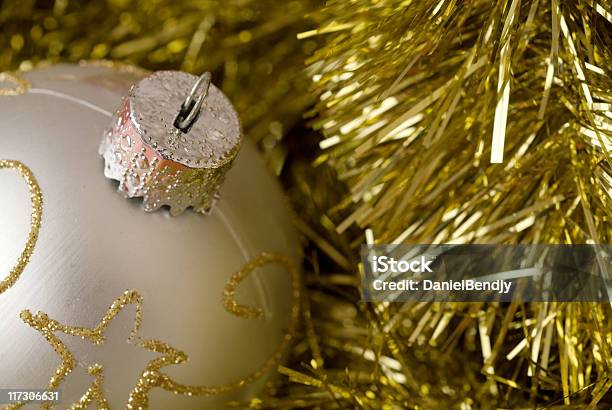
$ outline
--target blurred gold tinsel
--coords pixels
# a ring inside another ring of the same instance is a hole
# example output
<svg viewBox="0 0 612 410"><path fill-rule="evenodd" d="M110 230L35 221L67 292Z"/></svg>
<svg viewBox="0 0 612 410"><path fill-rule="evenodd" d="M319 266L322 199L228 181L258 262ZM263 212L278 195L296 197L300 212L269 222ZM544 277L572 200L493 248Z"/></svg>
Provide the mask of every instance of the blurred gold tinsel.
<svg viewBox="0 0 612 410"><path fill-rule="evenodd" d="M361 243L609 243L612 235L612 169L609 151L612 134L612 5L609 0L388 0L314 1L234 0L220 1L120 0L95 2L4 0L0 12L0 69L27 69L41 61L74 61L103 58L130 62L150 69L179 68L196 72L210 69L240 110L247 134L259 143L274 171L281 172L296 211L297 226L308 238L302 332L288 365L278 370L285 376L269 395L238 406L257 408L391 409L612 408L611 305L587 303L511 303L363 304L359 294L358 248ZM300 124L304 114L309 125L324 135L321 140Z"/></svg>

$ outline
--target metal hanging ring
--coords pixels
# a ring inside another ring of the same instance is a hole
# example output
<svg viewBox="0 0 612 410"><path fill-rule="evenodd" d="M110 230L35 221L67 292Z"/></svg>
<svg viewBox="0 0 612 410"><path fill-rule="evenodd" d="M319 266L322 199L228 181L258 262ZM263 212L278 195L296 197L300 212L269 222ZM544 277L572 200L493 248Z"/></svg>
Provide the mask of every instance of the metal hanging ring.
<svg viewBox="0 0 612 410"><path fill-rule="evenodd" d="M208 93L211 82L211 72L204 72L195 83L186 99L182 104L173 124L176 128L185 133L189 132L189 131L200 115L202 104Z"/></svg>

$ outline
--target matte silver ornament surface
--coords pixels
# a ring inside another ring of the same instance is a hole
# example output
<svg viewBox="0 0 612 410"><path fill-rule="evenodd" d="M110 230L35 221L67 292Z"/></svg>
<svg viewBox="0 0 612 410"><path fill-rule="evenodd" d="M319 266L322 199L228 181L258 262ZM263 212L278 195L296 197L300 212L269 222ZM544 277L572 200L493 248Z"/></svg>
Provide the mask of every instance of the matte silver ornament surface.
<svg viewBox="0 0 612 410"><path fill-rule="evenodd" d="M130 73L103 67L60 65L21 74L30 83L26 92L16 96L0 96L0 158L19 160L30 168L42 190L44 207L39 237L29 263L14 285L0 295L0 387L45 388L61 360L41 334L23 321L19 314L26 309L36 318L37 310L64 324L92 328L107 312L111 303L131 288L142 296L142 322L139 337L160 340L187 353L189 361L162 369L172 380L189 385L223 385L245 378L273 355L287 329L292 305L290 276L283 266L271 264L254 271L240 283L235 296L239 304L262 309L264 320L252 320L230 313L223 305L223 291L235 272L262 252L286 253L294 263L299 264L299 242L288 213L280 185L270 176L252 143L246 139L221 188L222 199L207 217L189 211L173 218L165 208L153 213L143 212L141 200L126 200L116 193L117 183L103 176L104 160L98 155L99 141L122 97L139 78ZM110 323L104 334L104 342L96 345L75 336L58 335L80 363L61 385L64 400L59 410L78 399L94 381L88 366L98 363L104 367L103 389L111 409L122 409L146 364L157 357L155 353L126 342L134 325L135 307L128 304ZM0 170L0 273L6 273L13 267L29 236L31 206L28 186L15 171ZM259 394L266 380L266 376L240 389L219 396L203 397L176 395L159 388L151 390L149 398L150 409L221 409L228 400L244 400Z"/></svg>
<svg viewBox="0 0 612 410"><path fill-rule="evenodd" d="M190 206L197 212L209 212L215 202L219 188L240 147L241 133L238 116L229 100L212 84L208 83L199 108L188 127L177 127L177 117L185 100L193 86L198 80L196 76L178 71L159 71L139 81L130 91L113 117L110 129L104 134L99 153L106 159L105 175L120 182L118 190L128 197L142 197L145 210L153 211L164 205L169 206L172 214L177 216Z"/></svg>

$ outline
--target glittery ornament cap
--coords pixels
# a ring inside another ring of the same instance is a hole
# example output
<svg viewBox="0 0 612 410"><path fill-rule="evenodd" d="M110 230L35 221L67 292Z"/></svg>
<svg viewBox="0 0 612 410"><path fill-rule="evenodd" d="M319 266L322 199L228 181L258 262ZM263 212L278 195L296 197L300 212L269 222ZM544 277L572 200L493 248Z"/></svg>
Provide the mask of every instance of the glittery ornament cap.
<svg viewBox="0 0 612 410"><path fill-rule="evenodd" d="M105 176L119 181L118 190L128 197L142 197L145 210L152 211L166 204L173 215L181 214L188 206L199 212L209 212L217 197L218 188L236 156L240 147L241 131L238 116L230 101L218 88L210 84L204 98L199 114L189 128L179 128L174 124L182 106L199 77L179 71L161 71L148 76L133 87L115 114L111 127L105 134L99 151L105 160Z"/></svg>

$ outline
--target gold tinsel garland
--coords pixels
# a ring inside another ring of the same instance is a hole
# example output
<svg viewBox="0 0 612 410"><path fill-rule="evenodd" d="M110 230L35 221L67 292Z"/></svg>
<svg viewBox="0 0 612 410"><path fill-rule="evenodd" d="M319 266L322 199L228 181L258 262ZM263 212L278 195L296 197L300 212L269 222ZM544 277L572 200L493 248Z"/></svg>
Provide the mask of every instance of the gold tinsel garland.
<svg viewBox="0 0 612 410"><path fill-rule="evenodd" d="M366 230L366 241L377 243L610 243L612 231L612 170L609 151L612 146L612 8L609 1L462 1L358 0L349 3L333 0L313 16L320 28L300 34L303 39L323 35L327 43L309 59L315 92L320 96L310 123L324 134L317 163L332 168L350 191L329 210L335 236L355 225ZM326 365L302 371L283 371L295 382L312 387L307 396L313 406L371 408L610 408L612 322L609 304L578 303L444 304L360 304L355 294L322 302L323 296L344 289L338 275L316 282L311 304L325 303L326 310L312 317L319 345L309 353L321 352ZM329 302L338 306L338 317L329 317ZM358 246L363 240L360 234L353 243Z"/></svg>
<svg viewBox="0 0 612 410"><path fill-rule="evenodd" d="M251 401L252 408L342 408L423 409L610 407L612 326L610 305L578 303L500 304L364 304L359 301L358 247L365 239L376 242L609 243L611 238L612 184L609 149L612 126L612 3L602 0L439 0L331 0L320 10L316 1L232 0L111 0L94 2L7 0L0 10L0 69L28 69L43 60L66 61L102 58L123 60L152 69L180 68L196 72L211 69L238 107L248 135L258 141L277 172L291 153L284 180L297 211L298 226L309 239L302 335L287 366L279 369L287 381L268 397ZM312 126L324 134L316 168L312 168L305 153L313 151L303 140L317 138L310 134L286 137L284 146L278 143L318 95L319 101L308 115ZM315 84L309 93L302 59L317 46L313 39L326 43L310 57L308 72Z"/></svg>
<svg viewBox="0 0 612 410"><path fill-rule="evenodd" d="M609 69L612 59L612 18L602 3L583 1L510 1L453 2L354 1L354 13L344 13L342 1L332 1L322 13L330 20L309 34L335 32L326 46L312 57L316 93L321 95L314 126L327 136L320 144L324 151L318 161L333 165L352 191L343 206L356 203L356 210L337 227L340 232L353 223L372 229L380 242L490 242L607 243L611 240L612 175L610 154L612 86ZM503 164L491 162L503 158Z"/></svg>

